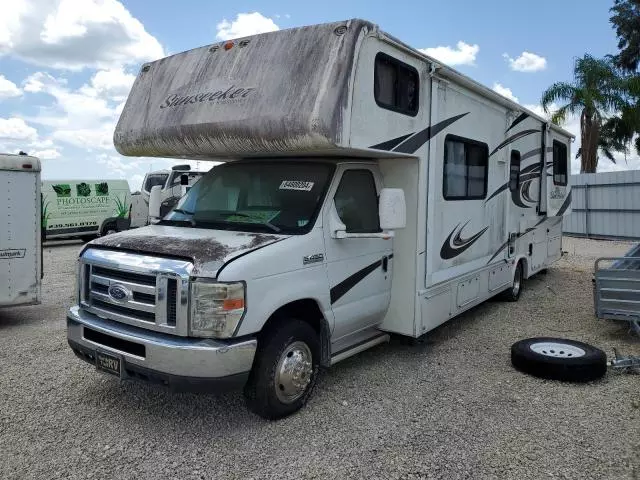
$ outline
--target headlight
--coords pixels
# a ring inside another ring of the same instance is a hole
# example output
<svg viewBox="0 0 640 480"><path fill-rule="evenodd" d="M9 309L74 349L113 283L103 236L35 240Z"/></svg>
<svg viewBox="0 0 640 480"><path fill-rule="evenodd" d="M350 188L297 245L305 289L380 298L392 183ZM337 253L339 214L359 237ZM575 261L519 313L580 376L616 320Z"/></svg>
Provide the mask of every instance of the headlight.
<svg viewBox="0 0 640 480"><path fill-rule="evenodd" d="M191 310L189 335L197 337L230 338L234 334L245 311L245 287L243 283L224 283L201 280L197 280L191 283Z"/></svg>

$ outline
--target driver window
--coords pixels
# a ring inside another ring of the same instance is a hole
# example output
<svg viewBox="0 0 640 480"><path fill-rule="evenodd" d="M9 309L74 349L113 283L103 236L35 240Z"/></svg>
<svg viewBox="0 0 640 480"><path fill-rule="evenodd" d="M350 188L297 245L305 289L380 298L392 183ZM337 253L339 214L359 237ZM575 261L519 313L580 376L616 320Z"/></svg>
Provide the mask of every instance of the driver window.
<svg viewBox="0 0 640 480"><path fill-rule="evenodd" d="M362 169L363 170L347 170L343 175L335 195L334 200L337 212L341 220L345 224L347 233L376 233L381 231L379 223L378 208L378 198L374 178L371 171Z"/></svg>

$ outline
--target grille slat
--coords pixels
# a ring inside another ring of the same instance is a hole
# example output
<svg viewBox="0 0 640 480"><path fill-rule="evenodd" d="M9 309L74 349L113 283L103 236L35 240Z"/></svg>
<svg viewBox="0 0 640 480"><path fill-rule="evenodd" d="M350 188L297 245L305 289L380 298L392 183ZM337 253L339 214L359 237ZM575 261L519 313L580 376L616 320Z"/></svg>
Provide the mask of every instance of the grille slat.
<svg viewBox="0 0 640 480"><path fill-rule="evenodd" d="M95 275L107 278L111 280L119 280L127 282L138 283L142 285L150 286L155 288L156 283L156 279L155 275L142 274L120 270L116 270L94 265L92 268L92 275Z"/></svg>
<svg viewBox="0 0 640 480"><path fill-rule="evenodd" d="M92 300L92 307L100 310L106 313L112 312L119 315L123 315L138 319L143 321L155 323L155 313L136 310L120 305L110 303L99 300L94 297Z"/></svg>

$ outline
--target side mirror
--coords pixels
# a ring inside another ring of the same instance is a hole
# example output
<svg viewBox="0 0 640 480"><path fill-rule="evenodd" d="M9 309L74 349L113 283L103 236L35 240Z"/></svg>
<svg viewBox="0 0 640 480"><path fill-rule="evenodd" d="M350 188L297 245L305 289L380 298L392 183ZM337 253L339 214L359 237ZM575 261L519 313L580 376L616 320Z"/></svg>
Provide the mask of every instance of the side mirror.
<svg viewBox="0 0 640 480"><path fill-rule="evenodd" d="M383 231L401 229L405 228L406 224L406 207L404 191L398 188L383 188L380 193L379 206L379 214L380 226Z"/></svg>
<svg viewBox="0 0 640 480"><path fill-rule="evenodd" d="M156 185L151 188L149 199L149 215L150 223L157 223L160 219L160 212L162 200L161 196L162 194L162 188L160 185Z"/></svg>
<svg viewBox="0 0 640 480"><path fill-rule="evenodd" d="M189 184L189 178L187 174L182 174L180 178L180 182L182 186L185 186Z"/></svg>

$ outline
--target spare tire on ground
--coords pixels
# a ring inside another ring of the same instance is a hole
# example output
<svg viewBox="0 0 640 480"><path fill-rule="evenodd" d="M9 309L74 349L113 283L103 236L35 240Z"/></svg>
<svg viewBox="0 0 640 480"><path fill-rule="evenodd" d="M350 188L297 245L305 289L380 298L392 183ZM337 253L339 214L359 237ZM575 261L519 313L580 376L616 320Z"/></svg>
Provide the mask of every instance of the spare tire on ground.
<svg viewBox="0 0 640 480"><path fill-rule="evenodd" d="M607 369L606 354L601 350L591 345L581 342L567 339L547 337L537 337L520 340L511 346L511 360L514 367L518 370L540 378L574 382L587 382L600 378L605 375Z"/></svg>

